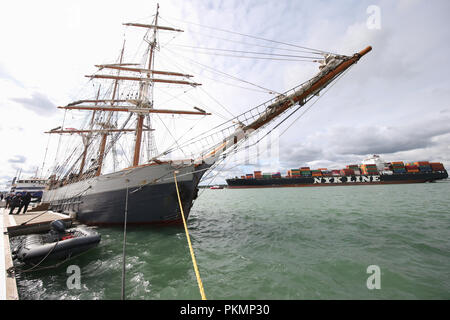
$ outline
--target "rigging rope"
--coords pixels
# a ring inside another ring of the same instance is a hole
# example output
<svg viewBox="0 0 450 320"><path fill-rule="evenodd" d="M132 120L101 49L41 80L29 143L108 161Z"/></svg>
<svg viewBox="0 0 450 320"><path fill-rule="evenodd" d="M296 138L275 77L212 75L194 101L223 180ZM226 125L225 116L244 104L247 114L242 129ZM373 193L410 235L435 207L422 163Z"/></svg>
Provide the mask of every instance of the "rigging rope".
<svg viewBox="0 0 450 320"><path fill-rule="evenodd" d="M197 263L195 257L188 230L185 218L181 200L176 176L176 171L173 172L174 176L174 180L175 184L180 208L185 231L189 247L192 260L197 281L202 299L203 300L207 300L205 295L203 286L202 282L197 265Z"/></svg>
<svg viewBox="0 0 450 320"><path fill-rule="evenodd" d="M299 119L315 105L321 97L323 97L336 83L343 78L346 74L354 65L352 65L339 76L324 92L324 93L315 100L312 104L308 106L302 114L301 114L286 128L284 130L280 135L281 136Z"/></svg>
<svg viewBox="0 0 450 320"><path fill-rule="evenodd" d="M211 34L206 34L196 31L190 30L190 33L194 33L203 36L220 40L235 43L244 45L249 46L265 48L277 50L287 51L291 52L304 53L314 54L322 56L324 54L320 52L308 51L304 50L292 49L283 48L267 46L253 43L250 43L239 41L229 39L210 35Z"/></svg>
<svg viewBox="0 0 450 320"><path fill-rule="evenodd" d="M268 92L271 93L275 92L279 94L279 93L274 90L269 89L256 84L242 79L240 79L224 72L211 67L205 65L178 53L174 52L174 51L167 48L167 50L180 57L191 62L192 63L199 65L204 68L207 69L212 70L212 71L228 77L234 80L246 83L259 88Z"/></svg>
<svg viewBox="0 0 450 320"><path fill-rule="evenodd" d="M125 274L126 268L126 244L127 226L128 206L128 196L129 192L128 191L128 186L126 189L125 214L124 212L124 222L123 243L123 251L122 258L123 256L122 273L122 283L121 300L125 300L125 278L126 272Z"/></svg>
<svg viewBox="0 0 450 320"><path fill-rule="evenodd" d="M53 170L56 171L57 161L60 145L61 143L62 135L60 134L59 138L56 152L55 156L54 165L55 166ZM64 113L63 121L62 122L61 129L64 129L65 120L66 118L67 110L65 110Z"/></svg>
<svg viewBox="0 0 450 320"><path fill-rule="evenodd" d="M286 61L308 61L315 62L319 58L317 57L304 56L292 55L280 54L270 53L266 53L250 51L235 50L215 48L201 47L192 46L186 45L174 45L173 46L185 48L194 49L213 51L219 51L236 53L253 54L260 55L275 56L291 58L298 58L296 59L281 59L265 57L259 57L241 56L233 55L217 54L211 53L211 55L220 55L234 57L252 58L257 59L283 60ZM196 50L192 50L190 51L204 54L208 54L207 52L203 52ZM302 60L304 59L312 59L310 60Z"/></svg>
<svg viewBox="0 0 450 320"><path fill-rule="evenodd" d="M211 180L206 186L207 187L212 185L226 164L224 163L221 169L218 169L216 174L212 177L207 177L215 170L219 167L219 166L231 152L236 153L244 149L247 149L257 144L275 129L288 119L304 105L301 105L292 112L272 129L254 143L250 145L247 145L240 149L238 146L241 144L235 145L225 156L220 158L210 169L203 178L202 181ZM331 86L327 88L321 96L320 96L301 114L280 134L280 136L284 134L291 126L309 110L336 84L339 80L343 78L345 74L349 71L351 67L342 74L335 79L337 80L333 82ZM241 165L243 165L240 163L227 169L228 170L232 169ZM199 197L203 193L205 189L200 192ZM311 100L313 96L308 99L308 101Z"/></svg>
<svg viewBox="0 0 450 320"><path fill-rule="evenodd" d="M291 44L275 40L268 39L256 36L249 35L237 32L227 30L219 28L203 25L196 23L174 18L170 18L178 21L188 24L196 25L201 27L219 31L242 36L256 39L271 42L293 47L309 50L313 52L322 53L326 53L330 54L331 52L326 51L317 49L315 49L303 46Z"/></svg>
<svg viewBox="0 0 450 320"><path fill-rule="evenodd" d="M165 123L157 113L157 116L159 119L163 124L167 131L170 135L174 141L174 142L177 146L180 151L182 152L185 157L186 157L186 155L183 150L178 144L177 140L172 134L168 127L167 127Z"/></svg>
<svg viewBox="0 0 450 320"><path fill-rule="evenodd" d="M51 135L49 134L48 140L45 152L43 161L41 169L41 174L36 176L39 177L43 178L43 173L46 159L49 145L50 141L50 139Z"/></svg>

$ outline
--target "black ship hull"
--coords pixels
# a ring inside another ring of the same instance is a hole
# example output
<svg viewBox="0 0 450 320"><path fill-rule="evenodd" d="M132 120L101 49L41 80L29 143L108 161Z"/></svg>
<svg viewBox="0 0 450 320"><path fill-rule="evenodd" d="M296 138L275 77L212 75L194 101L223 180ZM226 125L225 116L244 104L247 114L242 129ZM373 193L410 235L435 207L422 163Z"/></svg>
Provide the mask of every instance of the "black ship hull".
<svg viewBox="0 0 450 320"><path fill-rule="evenodd" d="M110 190L103 192L87 192L73 196L65 195L58 199L53 199L48 201L50 210L67 214L74 214L76 219L81 222L88 225L112 225L123 224L125 219L125 212L127 209L127 224L182 224L182 219L176 187L173 178L166 183L151 184L129 187L121 187L114 190ZM203 174L210 167L207 165L196 166L197 171L191 175L190 179L180 179L178 182L178 187L185 217L187 220L194 201L197 197L198 193L198 185Z"/></svg>
<svg viewBox="0 0 450 320"><path fill-rule="evenodd" d="M394 184L419 183L432 182L439 180L448 178L448 174L447 171L438 171L440 172L417 173L408 173L385 175L366 175L344 176L292 177L273 178L249 179L226 179L229 188L247 188L270 187L306 187L329 186L367 185Z"/></svg>
<svg viewBox="0 0 450 320"><path fill-rule="evenodd" d="M174 183L145 186L137 191L137 189L128 189L127 224L180 224L182 221L176 189ZM54 211L68 213L75 212L77 221L90 225L106 225L123 224L125 215L127 188L123 189L78 197L77 201L69 202L65 199L61 201L55 201L50 205L50 209ZM194 182L186 183L187 182L179 183L180 195L182 201L184 213L187 219L198 189Z"/></svg>

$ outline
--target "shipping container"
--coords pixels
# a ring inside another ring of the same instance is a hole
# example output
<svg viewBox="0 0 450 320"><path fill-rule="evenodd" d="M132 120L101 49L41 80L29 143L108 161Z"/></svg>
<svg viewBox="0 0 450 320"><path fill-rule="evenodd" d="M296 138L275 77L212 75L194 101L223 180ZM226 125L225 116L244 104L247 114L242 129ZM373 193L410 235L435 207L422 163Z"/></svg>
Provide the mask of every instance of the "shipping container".
<svg viewBox="0 0 450 320"><path fill-rule="evenodd" d="M379 173L379 171L367 171L363 170L362 173L364 175L378 175Z"/></svg>
<svg viewBox="0 0 450 320"><path fill-rule="evenodd" d="M421 162L414 162L415 165L422 166L428 166L430 163L427 161L423 161Z"/></svg>
<svg viewBox="0 0 450 320"><path fill-rule="evenodd" d="M340 171L341 175L345 176L349 176L354 175L354 170L350 169L343 169Z"/></svg>
<svg viewBox="0 0 450 320"><path fill-rule="evenodd" d="M332 176L340 176L340 170L332 170L331 172Z"/></svg>

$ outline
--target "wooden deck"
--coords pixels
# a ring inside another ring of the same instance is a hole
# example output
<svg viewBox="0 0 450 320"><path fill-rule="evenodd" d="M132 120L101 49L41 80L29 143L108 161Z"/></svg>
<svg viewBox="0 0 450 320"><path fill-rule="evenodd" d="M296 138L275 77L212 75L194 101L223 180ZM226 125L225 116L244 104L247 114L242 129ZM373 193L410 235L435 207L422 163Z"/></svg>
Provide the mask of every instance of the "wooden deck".
<svg viewBox="0 0 450 320"><path fill-rule="evenodd" d="M0 229L2 233L2 239L0 242L0 300L19 300L18 294L16 280L14 275L8 274L7 270L13 266L9 237L33 233L44 232L50 230L50 223L55 220L62 220L66 222L66 224L71 224L72 220L69 216L49 211L40 211L28 212L25 214L18 214L9 215L9 209L4 209L3 207L3 203L0 203ZM17 209L13 211L17 212Z"/></svg>

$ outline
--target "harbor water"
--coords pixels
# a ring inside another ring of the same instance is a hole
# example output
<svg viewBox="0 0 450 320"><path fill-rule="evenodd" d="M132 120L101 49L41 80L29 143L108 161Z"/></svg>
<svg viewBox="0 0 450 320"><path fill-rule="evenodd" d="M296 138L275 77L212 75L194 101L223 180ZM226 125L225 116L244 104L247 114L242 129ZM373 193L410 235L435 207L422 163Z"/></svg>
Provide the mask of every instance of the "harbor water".
<svg viewBox="0 0 450 320"><path fill-rule="evenodd" d="M192 210L188 225L207 299L450 299L450 180L440 182L403 185L243 189L201 190ZM201 299L183 227L173 227L129 227L127 236L126 277L126 299ZM121 299L122 249L123 232L121 228L99 228L102 238L100 245L85 254L54 269L20 274L17 276L20 299ZM78 266L81 273L80 288L68 288L67 283L71 273L67 272L70 265ZM380 269L379 289L369 289L367 283L373 272L368 273L368 267L376 265Z"/></svg>

